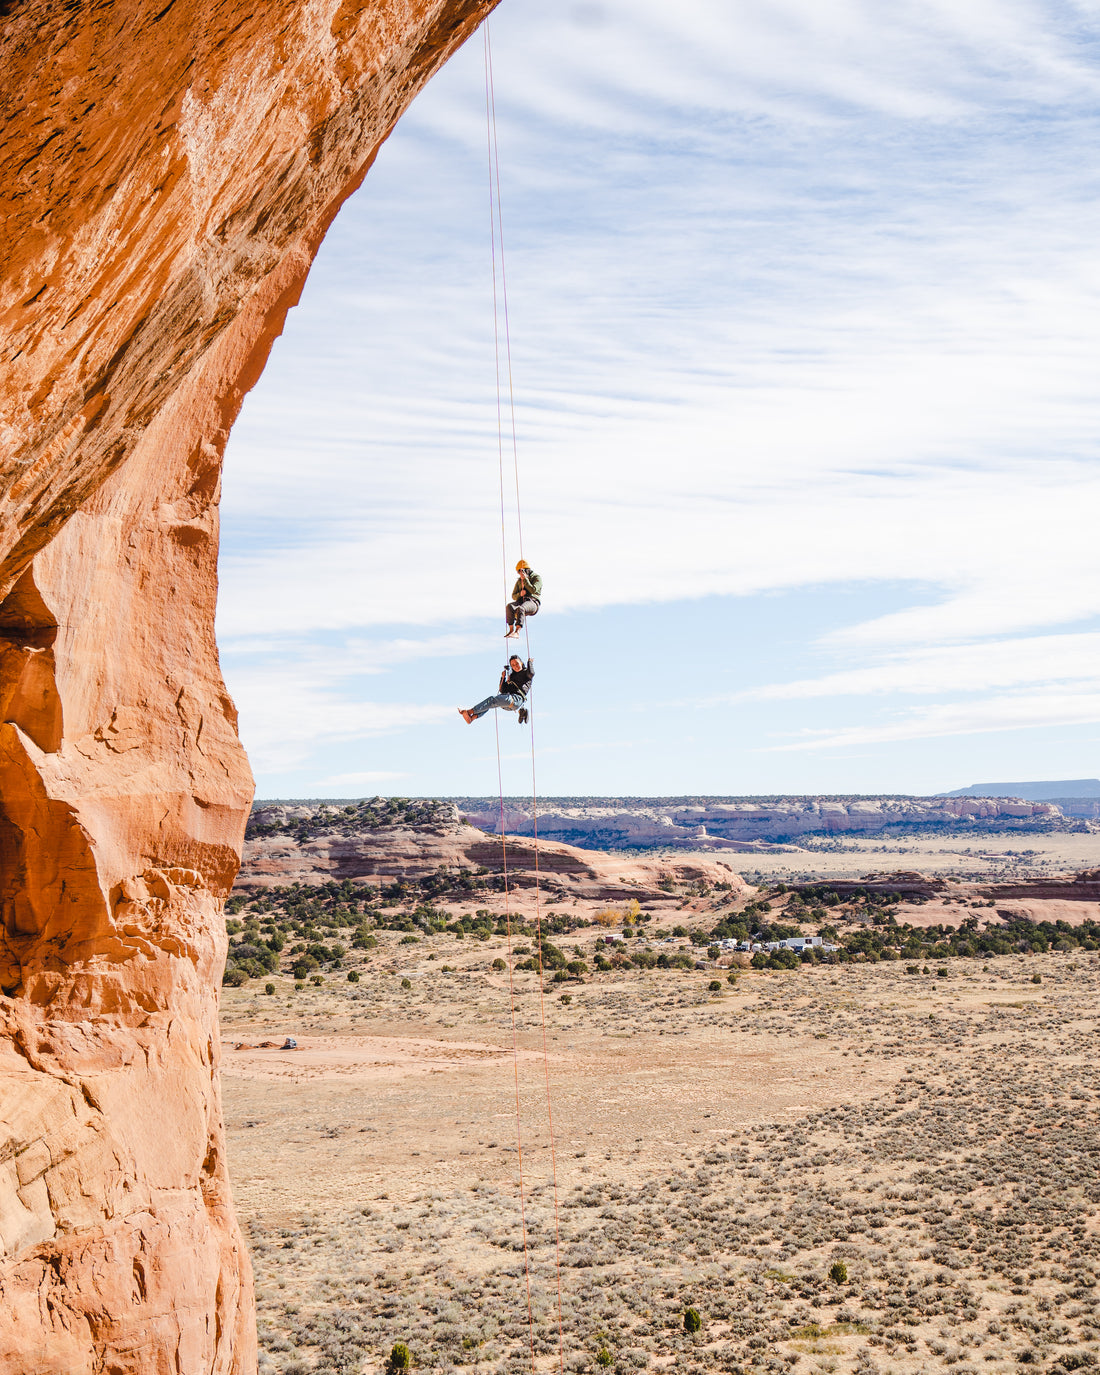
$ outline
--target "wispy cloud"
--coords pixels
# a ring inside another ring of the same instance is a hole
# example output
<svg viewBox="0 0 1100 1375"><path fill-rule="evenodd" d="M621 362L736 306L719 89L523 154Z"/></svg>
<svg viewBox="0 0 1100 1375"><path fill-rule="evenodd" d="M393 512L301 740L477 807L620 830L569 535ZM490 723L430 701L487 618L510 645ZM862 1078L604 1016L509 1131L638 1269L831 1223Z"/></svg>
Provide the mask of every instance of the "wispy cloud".
<svg viewBox="0 0 1100 1375"><path fill-rule="evenodd" d="M803 732L792 742L765 747L775 752L789 752L841 748L857 745L926 739L941 737L1090 724L1100 721L1100 692L1064 692L1033 695L1001 695L959 703L941 703L914 708L874 723L817 732Z"/></svg>
<svg viewBox="0 0 1100 1375"><path fill-rule="evenodd" d="M911 650L878 664L823 674L819 677L771 684L711 700L728 702L762 700L778 701L852 695L972 693L1027 684L1044 684L1053 692L1052 704L1060 687L1075 682L1095 682L1100 676L1100 632L1073 635L1045 636Z"/></svg>
<svg viewBox="0 0 1100 1375"><path fill-rule="evenodd" d="M527 550L546 577L552 615L721 597L751 601L793 588L909 586L886 607L806 640L806 663L761 701L977 693L1048 682L1053 724L1062 683L1080 682L1088 643L1069 636L1100 614L1097 358L1100 354L1100 176L1094 155L1099 23L1094 5L1057 0L902 0L885 8L869 0L615 0L563 7L513 0L493 17ZM460 626L499 612L508 578L501 568L480 50L463 50L414 105L359 194L342 213L229 446L220 624L247 741L277 740L276 716L309 711L331 738L354 727L364 674L380 680L417 660L481 652ZM1032 678L1030 632L1064 667ZM631 647L636 674L656 676L660 643ZM676 757L679 721L667 720L652 759ZM344 642L335 663L314 642L323 631ZM935 721L931 715L894 713L907 730ZM519 551L509 493L508 562ZM735 677L739 652L714 636ZM368 632L396 626L383 646Z"/></svg>
<svg viewBox="0 0 1100 1375"><path fill-rule="evenodd" d="M405 776L401 773L388 771L361 771L336 774L314 781L309 790L315 789L319 792L331 788L355 788L385 784L395 781Z"/></svg>

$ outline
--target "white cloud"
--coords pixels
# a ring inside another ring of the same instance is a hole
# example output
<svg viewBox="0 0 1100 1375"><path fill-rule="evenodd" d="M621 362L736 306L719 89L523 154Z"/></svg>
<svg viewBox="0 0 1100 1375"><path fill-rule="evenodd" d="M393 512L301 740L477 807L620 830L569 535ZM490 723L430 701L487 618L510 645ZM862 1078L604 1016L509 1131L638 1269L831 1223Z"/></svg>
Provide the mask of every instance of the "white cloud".
<svg viewBox="0 0 1100 1375"><path fill-rule="evenodd" d="M337 774L318 780L310 787L319 791L328 788L359 787L371 786L391 782L405 776L401 773L388 771L361 771Z"/></svg>
<svg viewBox="0 0 1100 1375"><path fill-rule="evenodd" d="M1075 628L1100 613L1096 359L1100 352L1100 175L1094 167L1097 9L1071 0L901 0L887 7L865 0L618 0L563 7L513 0L493 17L526 540L554 613L712 597L754 598L793 587L909 585L888 610L807 642L807 663L775 697L978 692L1032 682L1026 633ZM461 625L499 612L510 577L501 570L480 48L462 51L419 99L332 230L302 300L234 434L227 460L220 630L248 741L278 740L281 713L296 757L374 717L355 679L428 658L490 649ZM1064 666L1041 681L1080 680L1085 642L1047 633L1043 644ZM518 551L510 490L506 518L509 564ZM314 642L321 631L346 641L334 656ZM639 674L662 647L640 645ZM401 627L384 645L365 631Z"/></svg>
<svg viewBox="0 0 1100 1375"><path fill-rule="evenodd" d="M332 644L302 635L274 637L253 634L223 635L220 644L222 657L257 666L256 671L269 675L271 660L280 665L280 674L289 660L289 674L313 686L338 682L360 675L375 675L420 659L438 659L465 655L499 646L499 637L464 633L440 635L419 639L404 638L381 640L352 635Z"/></svg>
<svg viewBox="0 0 1100 1375"><path fill-rule="evenodd" d="M820 677L770 684L714 700L731 702L757 700L793 700L848 695L965 693L1026 684L1044 683L1051 690L1076 681L1096 682L1100 665L1100 632L1073 635L1047 636L914 650L893 656L883 663L825 674Z"/></svg>
<svg viewBox="0 0 1100 1375"><path fill-rule="evenodd" d="M234 677L233 692L243 720L247 721L245 740L253 766L259 772L297 769L310 759L318 746L326 743L356 741L452 719L456 710L453 706L380 703L343 699L325 693L296 690L280 682L275 693L269 681L265 690L253 691L253 685Z"/></svg>
<svg viewBox="0 0 1100 1375"><path fill-rule="evenodd" d="M1100 721L1100 692L1043 693L1035 695L1001 695L963 703L942 703L914 708L876 724L866 724L818 732L806 732L790 743L768 747L775 753L840 748L856 745L926 739L940 737L1089 724Z"/></svg>

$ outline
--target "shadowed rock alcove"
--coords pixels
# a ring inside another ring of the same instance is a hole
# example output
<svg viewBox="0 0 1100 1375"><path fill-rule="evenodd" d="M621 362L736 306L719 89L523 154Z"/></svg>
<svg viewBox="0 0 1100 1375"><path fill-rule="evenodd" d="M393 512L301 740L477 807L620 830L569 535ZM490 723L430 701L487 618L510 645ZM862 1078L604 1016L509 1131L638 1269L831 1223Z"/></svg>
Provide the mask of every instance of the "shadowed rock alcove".
<svg viewBox="0 0 1100 1375"><path fill-rule="evenodd" d="M0 1373L249 1372L257 1364L250 1271L226 1180L218 1074L217 997L226 944L221 906L235 876L253 786L214 644L220 468L229 429L300 289L325 231L409 101L494 6L496 0L274 0L245 8L225 0L12 1L0 7L4 275L0 290L4 371L0 387L0 1113Z"/></svg>

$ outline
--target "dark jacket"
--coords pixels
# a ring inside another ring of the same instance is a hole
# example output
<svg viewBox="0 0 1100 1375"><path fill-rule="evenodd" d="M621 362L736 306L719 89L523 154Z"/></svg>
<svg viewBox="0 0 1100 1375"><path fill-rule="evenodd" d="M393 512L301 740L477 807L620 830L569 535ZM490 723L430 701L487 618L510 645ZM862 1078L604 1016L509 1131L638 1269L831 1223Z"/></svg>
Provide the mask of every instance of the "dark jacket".
<svg viewBox="0 0 1100 1375"><path fill-rule="evenodd" d="M541 576L529 569L523 571L517 579L512 592L512 601L518 603L529 599L540 603L543 581Z"/></svg>
<svg viewBox="0 0 1100 1375"><path fill-rule="evenodd" d="M503 693L525 700L534 677L533 658L527 661L526 666L517 671L512 670L508 667L502 672L499 691Z"/></svg>

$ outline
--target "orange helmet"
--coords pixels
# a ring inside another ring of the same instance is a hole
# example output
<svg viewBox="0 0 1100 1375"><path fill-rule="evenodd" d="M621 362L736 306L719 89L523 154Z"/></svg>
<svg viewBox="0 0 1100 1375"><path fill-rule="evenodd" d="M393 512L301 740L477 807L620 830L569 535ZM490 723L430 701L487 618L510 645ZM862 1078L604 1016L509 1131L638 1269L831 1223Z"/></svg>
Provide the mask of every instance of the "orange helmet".
<svg viewBox="0 0 1100 1375"><path fill-rule="evenodd" d="M530 569L530 565L524 559L520 559L516 565L516 573Z"/></svg>

